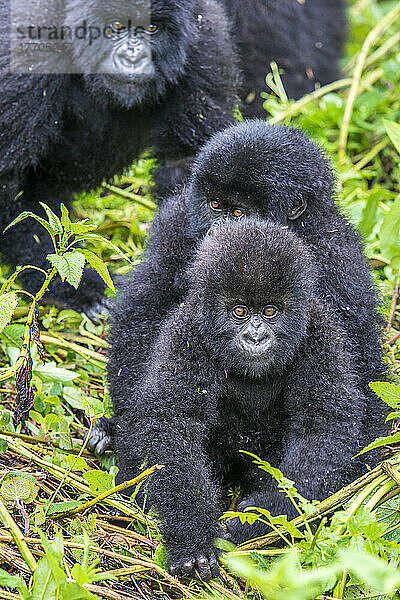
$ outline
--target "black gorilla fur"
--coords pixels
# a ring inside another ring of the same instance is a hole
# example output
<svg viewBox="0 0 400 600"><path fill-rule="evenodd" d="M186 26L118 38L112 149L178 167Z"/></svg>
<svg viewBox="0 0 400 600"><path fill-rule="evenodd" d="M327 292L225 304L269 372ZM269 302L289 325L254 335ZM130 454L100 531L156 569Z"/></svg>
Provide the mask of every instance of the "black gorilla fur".
<svg viewBox="0 0 400 600"><path fill-rule="evenodd" d="M298 236L276 224L247 219L239 223L231 222L214 227L202 242L189 273L189 291L183 304L174 310L164 323L148 357L148 367L134 391L123 383L113 399L115 403L123 402L131 408L117 418L113 442L117 452L121 481L135 477L144 458L149 465L157 463L166 466L148 481L148 501L160 510L171 572L178 575L193 575L196 568L205 580L219 573L212 541L222 533L218 523L220 491L225 484L240 484L244 497L239 509L252 506L268 508L273 514L287 513L293 518L293 506L266 475L238 451L246 449L268 460L295 481L300 492L309 498L322 499L349 482L363 471L363 459L350 460L371 437L371 415L370 402L357 387L357 377L352 368L352 356L346 351L345 336L331 307L318 297L317 282L311 255ZM261 523L244 526L236 519L227 522L230 538L237 543L266 532L267 527ZM125 354L135 336L132 328L124 331ZM377 407L372 421L384 423L383 412ZM237 316L238 305L245 305L250 314ZM251 332L246 323L254 320Z"/></svg>
<svg viewBox="0 0 400 600"><path fill-rule="evenodd" d="M249 121L229 128L213 137L205 146L197 157L189 185L186 190L166 201L156 217L144 262L137 267L115 306L112 318L112 344L109 368L109 379L116 414L129 414L131 406L127 389L132 390L140 379L155 337L169 310L181 302L187 291L185 271L194 254L196 246L220 215L210 208L210 202L218 201L224 209L223 216L232 219L235 206L241 208L246 214L273 221L288 227L304 241L313 255L318 268L318 292L321 298L332 307L338 320L347 333L347 346L354 359L362 390L370 399L372 406L378 401L366 384L385 378L386 371L383 364L379 337L381 321L377 308L377 298L358 235L342 214L334 201L332 171L320 148L310 142L300 130L268 126L260 121ZM93 430L88 447L100 454L109 446L112 423L104 420ZM374 410L370 410L371 431L375 431ZM307 206L302 215L292 218Z"/></svg>
<svg viewBox="0 0 400 600"><path fill-rule="evenodd" d="M155 154L162 163L158 176L160 188L167 188L180 178L187 162L212 133L232 121L236 84L236 62L224 10L216 0L151 0L152 19L160 24L160 33L151 39L153 77L143 82L132 74L130 93L125 92L127 75L113 78L113 86L106 75L19 74L10 72L8 40L10 0L0 0L0 231L23 210L42 212L38 202L43 201L57 211L60 201L69 204L74 193L92 189L129 166L147 146L155 145ZM48 235L35 221L27 220L0 237L2 260L13 265L32 264L43 267L51 245ZM84 2L69 0L63 4L66 23L101 22L106 24L115 18L124 23L130 19L134 5L124 0L88 0ZM88 272L77 293L67 284L53 286L52 299L68 306L93 312L102 307L104 286L93 270ZM82 73L97 72L98 60L108 59L110 44L102 43L99 55L81 41L74 57L68 56L75 69ZM28 3L21 3L19 19L26 26L31 13L40 23L40 0L33 0ZM37 52L36 67L51 70L51 60L60 54ZM37 291L43 278L37 271L24 282L30 291ZM48 12L61 4L49 3ZM54 14L54 23L61 21L59 15ZM61 64L54 64L54 69L63 68Z"/></svg>
<svg viewBox="0 0 400 600"><path fill-rule="evenodd" d="M346 33L345 6L344 0L314 0L302 2L295 0L222 0L233 23L233 35L238 47L243 75L243 113L249 117L264 117L263 101L260 96L260 92L266 90L265 77L270 70L270 62L274 60L283 71L282 79L288 96L292 98L298 98L314 89L317 84L325 85L339 78L340 72L338 63ZM246 98L249 103L246 107Z"/></svg>

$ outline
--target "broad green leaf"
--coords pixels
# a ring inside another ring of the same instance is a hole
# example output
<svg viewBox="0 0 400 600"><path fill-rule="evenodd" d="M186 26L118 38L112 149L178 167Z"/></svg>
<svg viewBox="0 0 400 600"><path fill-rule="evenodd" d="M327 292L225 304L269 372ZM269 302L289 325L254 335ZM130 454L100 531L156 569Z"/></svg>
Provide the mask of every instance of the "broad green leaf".
<svg viewBox="0 0 400 600"><path fill-rule="evenodd" d="M42 381L47 382L66 382L71 381L79 377L79 374L61 367L57 367L56 363L52 360L44 365L38 364L34 369L34 374L39 377Z"/></svg>
<svg viewBox="0 0 400 600"><path fill-rule="evenodd" d="M7 452L8 446L8 445L7 441L2 438L0 438L0 453L3 454L6 452Z"/></svg>
<svg viewBox="0 0 400 600"><path fill-rule="evenodd" d="M30 599L33 600L55 600L56 596L57 586L56 582L51 570L49 562L47 557L43 557L39 562L33 576L33 580L32 591Z"/></svg>
<svg viewBox="0 0 400 600"><path fill-rule="evenodd" d="M85 263L85 256L80 252L74 251L72 252L67 252L61 256L60 255L52 254L47 255L47 259L51 262L52 266L56 268L61 277L62 281L66 281L71 285L77 289L81 280Z"/></svg>
<svg viewBox="0 0 400 600"><path fill-rule="evenodd" d="M37 495L39 488L36 484L23 477L9 477L4 479L1 485L0 492L6 502L10 502L14 503L20 501L26 504L33 502Z"/></svg>
<svg viewBox="0 0 400 600"><path fill-rule="evenodd" d="M18 299L17 295L13 292L9 292L0 296L0 334L11 320L15 309L18 303Z"/></svg>
<svg viewBox="0 0 400 600"><path fill-rule="evenodd" d="M382 400L392 408L400 408L400 385L386 382L370 382L369 386Z"/></svg>
<svg viewBox="0 0 400 600"><path fill-rule="evenodd" d="M72 470L79 471L89 470L89 466L86 461L86 460L81 457L76 455L68 454L66 457L66 463L68 468Z"/></svg>
<svg viewBox="0 0 400 600"><path fill-rule="evenodd" d="M85 249L81 249L80 251L85 257L90 266L96 270L99 275L103 280L108 287L115 293L115 288L107 267L103 261L96 254L89 250Z"/></svg>
<svg viewBox="0 0 400 600"><path fill-rule="evenodd" d="M49 224L53 231L58 234L62 234L63 233L63 229L60 220L56 214L51 210L49 206L42 202L40 202L41 205L44 209L45 210L49 220Z"/></svg>
<svg viewBox="0 0 400 600"><path fill-rule="evenodd" d="M396 149L399 153L400 155L400 125L393 121L389 121L384 119L383 122L387 133L389 137Z"/></svg>
<svg viewBox="0 0 400 600"><path fill-rule="evenodd" d="M102 401L96 398L82 395L84 400L85 410L86 415L92 420L101 418L105 414L105 410L104 405Z"/></svg>
<svg viewBox="0 0 400 600"><path fill-rule="evenodd" d="M63 415L57 415L57 437L60 448L68 450L72 448L72 442L69 425L67 421Z"/></svg>
<svg viewBox="0 0 400 600"><path fill-rule="evenodd" d="M64 386L63 391L63 396L66 401L74 408L78 410L85 410L85 406L86 406L84 398L82 393L80 389L76 387L70 386Z"/></svg>
<svg viewBox="0 0 400 600"><path fill-rule="evenodd" d="M373 449L386 445L399 442L400 440L400 431L395 434L390 436L384 437L379 437L377 438L360 452L355 456L359 456Z"/></svg>
<svg viewBox="0 0 400 600"><path fill-rule="evenodd" d="M95 470L90 470L83 474L82 476L87 482L90 489L97 494L100 494L109 490L114 486L114 477L108 473L97 469Z"/></svg>
<svg viewBox="0 0 400 600"><path fill-rule="evenodd" d="M400 587L400 572L395 568L387 563L382 559L360 551L346 549L341 551L340 554L344 568L357 576L362 581L366 583L375 590L382 593L389 593Z"/></svg>
<svg viewBox="0 0 400 600"><path fill-rule="evenodd" d="M6 231L18 223L28 218L33 218L39 222L49 233L53 237L56 233L47 221L35 214L30 211L24 211L13 220L4 230L4 232Z"/></svg>

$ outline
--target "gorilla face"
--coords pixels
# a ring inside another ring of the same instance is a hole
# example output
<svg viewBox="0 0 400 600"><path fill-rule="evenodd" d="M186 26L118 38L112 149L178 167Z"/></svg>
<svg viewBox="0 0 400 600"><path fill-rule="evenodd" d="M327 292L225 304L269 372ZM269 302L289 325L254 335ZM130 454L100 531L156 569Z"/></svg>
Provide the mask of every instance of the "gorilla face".
<svg viewBox="0 0 400 600"><path fill-rule="evenodd" d="M196 43L197 33L196 22L192 9L193 2L178 2L174 0L136 0L136 2L95 0L89 3L83 3L79 0L72 0L67 4L66 21L69 27L74 28L85 22L88 30L82 40L75 40L72 49L75 65L84 75L86 84L93 94L102 94L118 104L129 108L144 101L154 104L164 94L169 84L174 84L184 71L190 47Z"/></svg>
<svg viewBox="0 0 400 600"><path fill-rule="evenodd" d="M213 228L205 238L190 273L195 292L200 299L200 304L198 320L206 343L224 369L251 377L259 377L270 372L282 372L292 360L306 334L310 299L313 293L314 274L309 253L297 237L282 227L250 218L240 222L228 222Z"/></svg>
<svg viewBox="0 0 400 600"><path fill-rule="evenodd" d="M295 220L331 210L333 177L322 151L305 137L301 131L284 127L272 127L258 119L229 127L215 135L202 149L195 161L190 184L191 201L191 220L194 226L204 230L222 219L239 219L245 216L257 217L288 225Z"/></svg>

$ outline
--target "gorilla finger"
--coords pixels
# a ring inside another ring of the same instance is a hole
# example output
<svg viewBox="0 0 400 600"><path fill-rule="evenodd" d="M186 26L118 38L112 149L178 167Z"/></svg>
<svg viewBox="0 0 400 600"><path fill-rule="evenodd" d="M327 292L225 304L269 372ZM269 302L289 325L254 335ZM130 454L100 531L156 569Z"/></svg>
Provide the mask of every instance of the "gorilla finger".
<svg viewBox="0 0 400 600"><path fill-rule="evenodd" d="M202 555L199 555L196 560L196 565L199 575L202 580L207 581L211 579L212 577L211 569L209 563L209 561L206 556Z"/></svg>
<svg viewBox="0 0 400 600"><path fill-rule="evenodd" d="M195 561L192 559L187 561L182 565L181 569L184 576L188 576L193 574L193 572Z"/></svg>
<svg viewBox="0 0 400 600"><path fill-rule="evenodd" d="M105 435L104 436L97 444L94 451L96 456L100 456L104 454L104 453L107 449L111 448L111 439L109 436Z"/></svg>
<svg viewBox="0 0 400 600"><path fill-rule="evenodd" d="M218 577L218 576L220 572L220 566L219 566L217 557L215 553L210 554L209 563L211 574L213 578Z"/></svg>
<svg viewBox="0 0 400 600"><path fill-rule="evenodd" d="M176 577L179 577L179 573L180 569L177 565L170 565L169 568L169 572L172 576Z"/></svg>

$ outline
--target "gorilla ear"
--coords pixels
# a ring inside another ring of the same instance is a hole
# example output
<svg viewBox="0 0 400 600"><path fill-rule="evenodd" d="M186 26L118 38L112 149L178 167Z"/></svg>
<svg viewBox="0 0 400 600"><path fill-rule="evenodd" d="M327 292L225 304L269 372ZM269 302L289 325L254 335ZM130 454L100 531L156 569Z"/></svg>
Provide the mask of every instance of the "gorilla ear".
<svg viewBox="0 0 400 600"><path fill-rule="evenodd" d="M287 216L289 220L295 220L299 218L306 210L308 205L306 200L304 199L301 204L295 207L294 207L288 211Z"/></svg>

